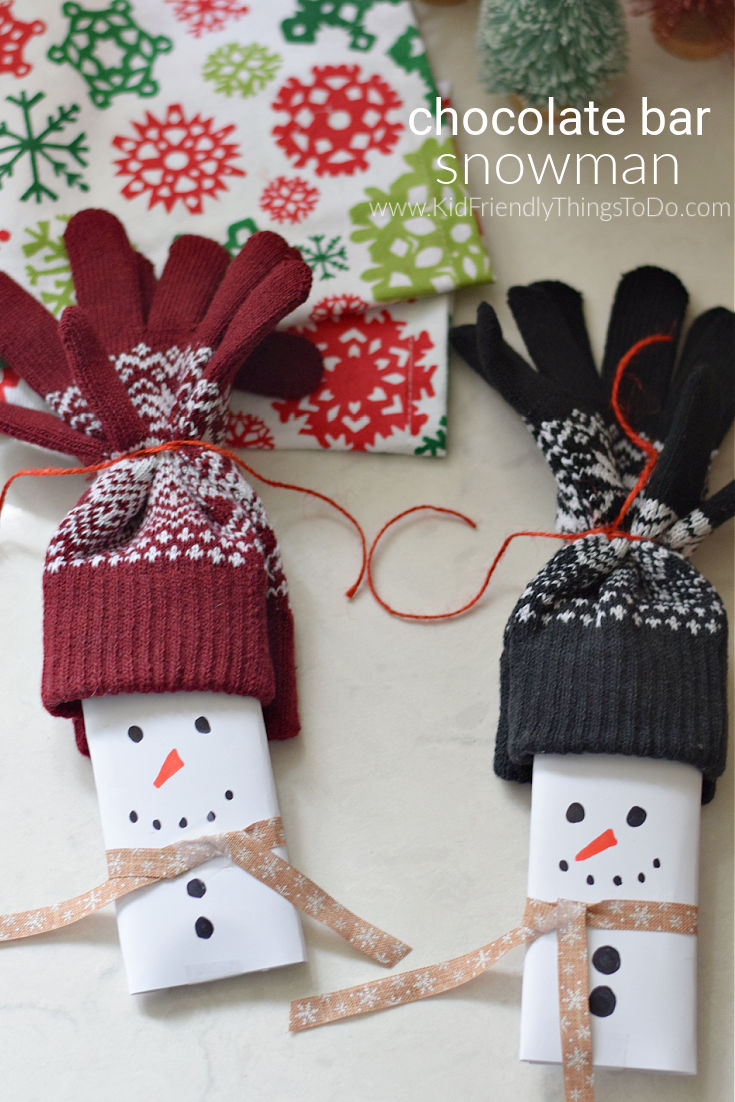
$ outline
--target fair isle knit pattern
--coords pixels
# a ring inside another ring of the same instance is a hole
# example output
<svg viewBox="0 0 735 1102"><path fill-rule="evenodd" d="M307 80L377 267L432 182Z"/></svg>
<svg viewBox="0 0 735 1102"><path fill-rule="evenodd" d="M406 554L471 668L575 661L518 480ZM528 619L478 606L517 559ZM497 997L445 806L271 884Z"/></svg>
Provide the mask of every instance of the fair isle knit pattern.
<svg viewBox="0 0 735 1102"><path fill-rule="evenodd" d="M84 458L86 463L120 458L115 465L97 472L93 482L61 522L48 547L44 573L44 639L43 702L53 714L73 718L80 750L87 750L80 702L98 694L209 691L256 697L262 704L270 738L286 738L298 733L292 617L277 543L260 500L230 457L196 446L126 459L127 454L173 441L220 444L234 377L279 321L307 296L311 275L301 256L274 233L254 235L233 263L220 247L203 238L183 237L176 240L159 284L146 261L131 248L119 223L103 211L86 211L72 218L65 235L80 305L68 309L59 324L7 277L0 277L0 354L46 401L53 414L14 409L0 410L0 428L18 437ZM295 373L280 365L282 386L293 388Z"/></svg>

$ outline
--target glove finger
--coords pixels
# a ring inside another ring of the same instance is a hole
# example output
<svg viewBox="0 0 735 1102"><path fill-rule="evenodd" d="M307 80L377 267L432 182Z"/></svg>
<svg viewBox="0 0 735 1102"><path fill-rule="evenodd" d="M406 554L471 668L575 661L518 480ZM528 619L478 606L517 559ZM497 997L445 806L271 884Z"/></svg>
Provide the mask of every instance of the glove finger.
<svg viewBox="0 0 735 1102"><path fill-rule="evenodd" d="M538 371L557 387L565 390L571 399L574 407L595 410L604 404L599 380L590 351L582 314L581 297L573 288L559 282L550 294L548 288L552 285L548 282L510 288L508 302L529 354ZM585 334L583 343L578 342L580 326ZM567 319L568 315L573 319L571 327Z"/></svg>
<svg viewBox="0 0 735 1102"><path fill-rule="evenodd" d="M237 389L255 394L286 399L298 399L317 390L323 375L323 361L321 353L315 344L305 336L287 332L274 332L265 337L238 370L233 385Z"/></svg>
<svg viewBox="0 0 735 1102"><path fill-rule="evenodd" d="M74 215L69 222L64 238L72 269L78 305L83 308L103 347L108 352L118 352L130 347L140 339L144 322L144 306L139 263L136 252L130 244L121 223L107 211L90 209Z"/></svg>
<svg viewBox="0 0 735 1102"><path fill-rule="evenodd" d="M526 417L532 405L532 395L537 376L526 362L504 343L498 319L492 307L486 303L481 303L477 311L478 324L467 324L451 328L449 332L450 344L472 369L503 397L506 402L522 416ZM482 356L479 350L481 333L484 346Z"/></svg>
<svg viewBox="0 0 735 1102"><path fill-rule="evenodd" d="M713 530L735 515L735 480L733 480L714 494L708 499L700 504L699 510L706 518Z"/></svg>
<svg viewBox="0 0 735 1102"><path fill-rule="evenodd" d="M501 394L508 403L536 427L543 421L563 417L569 413L570 402L503 340L501 328L494 310L488 303L480 303L477 316L477 334L478 370L482 377Z"/></svg>
<svg viewBox="0 0 735 1102"><path fill-rule="evenodd" d="M666 503L679 517L687 513L700 503L712 452L713 415L719 399L717 387L711 373L704 368L700 368L689 376L681 392L661 454L645 490L645 496Z"/></svg>
<svg viewBox="0 0 735 1102"><path fill-rule="evenodd" d="M717 448L735 418L735 313L722 307L717 307L703 313L694 321L687 334L680 361L676 369L674 390L681 389L687 377L698 368L705 366L713 377L719 393L719 400L711 412L714 421L712 437L712 448Z"/></svg>
<svg viewBox="0 0 735 1102"><path fill-rule="evenodd" d="M243 302L275 266L295 252L282 237L269 231L260 231L249 238L236 258L229 266L196 333L197 340L206 346L216 347Z"/></svg>
<svg viewBox="0 0 735 1102"><path fill-rule="evenodd" d="M97 462L102 456L99 441L75 430L52 414L0 401L0 432L17 439L59 453L78 457L85 465Z"/></svg>
<svg viewBox="0 0 735 1102"><path fill-rule="evenodd" d="M83 396L101 423L105 439L114 451L125 451L146 437L148 428L135 409L114 364L101 345L83 310L79 306L65 309L60 325L60 336L75 380Z"/></svg>
<svg viewBox="0 0 735 1102"><path fill-rule="evenodd" d="M282 260L260 277L240 306L203 375L204 380L215 383L224 390L230 385L237 369L279 322L308 297L312 276L311 270L296 249L289 248Z"/></svg>
<svg viewBox="0 0 735 1102"><path fill-rule="evenodd" d="M157 283L153 266L149 259L141 253L137 251L136 255L142 312L144 319L147 318L154 295Z"/></svg>
<svg viewBox="0 0 735 1102"><path fill-rule="evenodd" d="M666 406L676 354L677 341L688 302L688 293L682 283L673 273L647 265L624 275L617 288L608 326L602 369L602 376L605 393L610 394L617 367L622 358L637 341L654 334L669 334L673 340L651 345L641 350L621 380L619 391L620 404L632 426L652 439L664 440L669 422Z"/></svg>
<svg viewBox="0 0 735 1102"><path fill-rule="evenodd" d="M59 338L57 321L39 302L4 273L0 273L0 355L10 368L37 393L43 397L57 391L64 391L71 381L63 350Z"/></svg>
<svg viewBox="0 0 735 1102"><path fill-rule="evenodd" d="M598 378L595 362L590 343L583 311L583 298L581 294L570 286L560 281L535 281L531 286L538 288L553 300L562 315L571 334L579 347L583 352L594 374Z"/></svg>
<svg viewBox="0 0 735 1102"><path fill-rule="evenodd" d="M149 311L146 332L153 335L187 333L194 329L204 315L230 263L230 256L223 247L207 238L184 234L172 243L167 260L154 294Z"/></svg>

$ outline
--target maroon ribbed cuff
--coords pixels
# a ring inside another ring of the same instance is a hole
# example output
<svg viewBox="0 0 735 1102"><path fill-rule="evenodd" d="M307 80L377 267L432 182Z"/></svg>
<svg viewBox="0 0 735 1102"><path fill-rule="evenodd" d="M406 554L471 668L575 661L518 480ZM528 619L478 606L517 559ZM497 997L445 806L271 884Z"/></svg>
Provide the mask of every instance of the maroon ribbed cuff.
<svg viewBox="0 0 735 1102"><path fill-rule="evenodd" d="M238 566L182 562L91 565L87 562L44 575L44 662L42 688L43 703L52 714L75 718L80 749L85 749L78 726L81 699L124 693L207 691L255 697L265 706L274 704L277 682L293 688L293 700L286 710L288 731L278 722L268 736L284 738L297 733L293 652L287 641L269 637L269 619L266 612L266 581L259 558ZM284 597L285 612L284 628L290 627L290 612Z"/></svg>

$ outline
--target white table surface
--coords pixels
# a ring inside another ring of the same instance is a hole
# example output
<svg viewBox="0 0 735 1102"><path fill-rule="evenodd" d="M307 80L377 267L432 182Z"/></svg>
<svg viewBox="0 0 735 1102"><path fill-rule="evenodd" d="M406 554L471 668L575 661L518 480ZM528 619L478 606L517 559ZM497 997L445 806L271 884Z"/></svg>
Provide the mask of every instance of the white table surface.
<svg viewBox="0 0 735 1102"><path fill-rule="evenodd" d="M462 620L422 626L391 619L363 592L350 604L342 595L358 568L358 547L351 530L324 506L266 487L263 497L281 542L296 621L303 733L271 751L292 860L341 900L415 946L405 966L417 967L476 947L518 922L525 894L530 789L497 780L491 768L498 700L498 664L504 623L523 585L549 554L549 545L517 542L479 608ZM448 996L296 1036L287 1034L288 1000L377 977L384 973L307 919L308 965L135 998L127 995L113 912L108 910L71 929L0 949L0 1097L19 1102L141 1102L161 1097L178 1102L342 1102L488 1102L555 1102L563 1097L560 1068L524 1065L517 1060L522 953L517 951L485 977ZM255 457L264 474L298 481L331 494L358 515L370 535L397 510L422 501L460 507L481 522L476 533L449 522L422 519L386 543L377 574L387 596L420 610L445 609L472 594L501 539L515 528L553 525L554 484L521 421L462 363L451 363L448 458L440 461L381 456L291 453ZM41 658L41 567L47 539L82 487L69 481L16 483L0 526L2 768L0 774L0 909L39 906L82 891L105 876L103 848L90 764L75 751L70 725L43 712L38 693ZM483 295L508 319L503 303L508 285L546 277L565 279L585 291L594 346L600 350L613 289L621 272L651 261L675 269L690 289L693 311L732 301L732 222L702 219L594 221L494 219L484 225L496 268L496 286L456 296L455 321L468 322ZM702 820L699 1040L700 1072L695 1079L630 1072L598 1072L597 1102L728 1102L732 1097L732 943L733 773L731 764ZM662 52L641 20L632 26L632 69L612 99L634 116L643 93L668 106L710 104L714 114L704 138L675 141L682 174L678 198L732 199L732 67L726 59L688 64ZM451 79L457 107L500 105L475 83L474 3L448 9L418 6L437 77ZM731 524L715 533L697 553L696 563L733 608ZM0 475L38 463L37 451L5 440L0 447ZM466 151L525 152L535 139L464 139ZM513 189L476 180L473 195L524 199L542 189L521 184ZM732 465L732 435L716 462L715 485L726 481ZM575 148L600 152L610 146L582 138ZM600 185L595 197L615 197L621 189ZM632 137L622 152L648 148Z"/></svg>

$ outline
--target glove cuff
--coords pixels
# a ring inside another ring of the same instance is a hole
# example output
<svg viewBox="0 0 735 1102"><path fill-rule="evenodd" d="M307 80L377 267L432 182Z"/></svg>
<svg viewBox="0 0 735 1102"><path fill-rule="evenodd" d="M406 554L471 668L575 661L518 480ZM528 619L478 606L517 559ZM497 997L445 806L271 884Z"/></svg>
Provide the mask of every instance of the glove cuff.
<svg viewBox="0 0 735 1102"><path fill-rule="evenodd" d="M529 780L535 753L609 753L667 759L695 765L704 776L703 801L712 798L716 778L725 766L727 723L727 626L725 610L714 588L682 557L655 544L629 544L627 555L599 537L562 549L539 574L517 605L507 627L502 663L501 719L496 746L495 771L506 779ZM596 578L591 570L568 577L564 591L552 592L549 583L578 566L585 552L599 555ZM608 551L607 570L602 556Z"/></svg>

